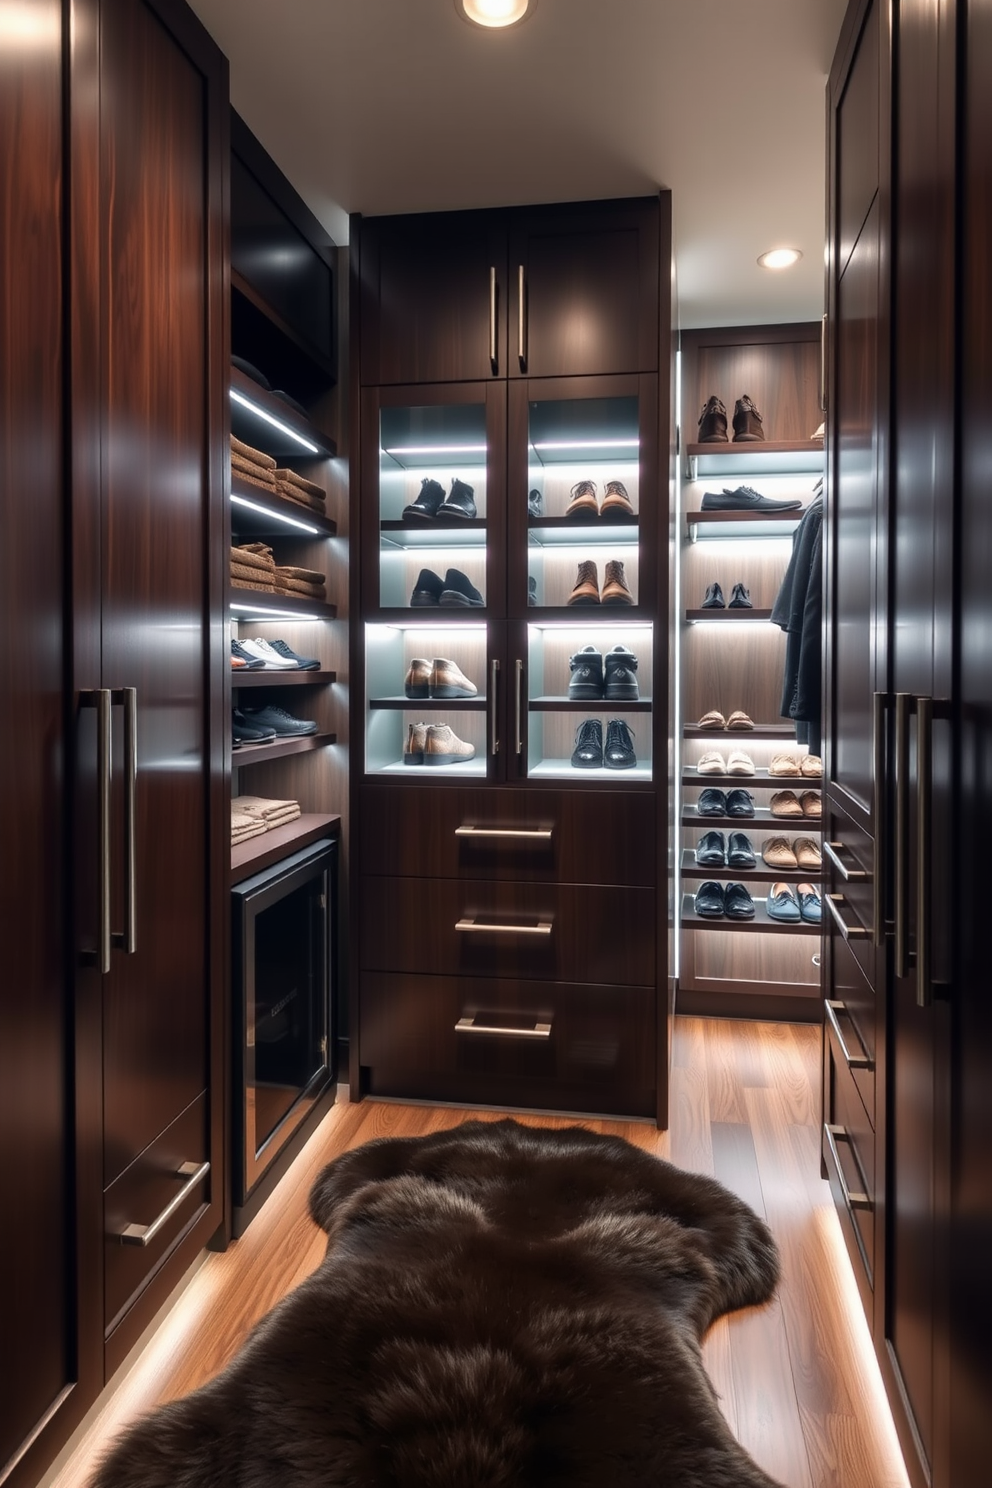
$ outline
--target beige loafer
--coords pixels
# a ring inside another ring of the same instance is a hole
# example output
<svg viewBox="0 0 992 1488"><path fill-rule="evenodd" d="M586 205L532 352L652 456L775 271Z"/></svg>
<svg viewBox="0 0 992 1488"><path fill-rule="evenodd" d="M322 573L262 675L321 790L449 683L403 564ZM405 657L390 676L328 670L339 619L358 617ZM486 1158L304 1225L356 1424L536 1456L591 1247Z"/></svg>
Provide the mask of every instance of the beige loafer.
<svg viewBox="0 0 992 1488"><path fill-rule="evenodd" d="M727 771L728 775L747 776L755 776L755 767L753 761L749 755L742 750L737 749L730 752L727 764Z"/></svg>
<svg viewBox="0 0 992 1488"><path fill-rule="evenodd" d="M768 866L779 869L795 869L798 865L796 856L787 838L780 836L775 836L765 840L762 844L761 852L763 860Z"/></svg>
<svg viewBox="0 0 992 1488"><path fill-rule="evenodd" d="M714 709L707 712L700 718L697 727L703 729L724 730L727 726L727 721L722 712Z"/></svg>
<svg viewBox="0 0 992 1488"><path fill-rule="evenodd" d="M775 777L798 777L801 773L800 765L798 757L789 753L776 753L772 758L769 767L769 775Z"/></svg>
<svg viewBox="0 0 992 1488"><path fill-rule="evenodd" d="M728 771L727 763L720 751L714 750L708 750L700 757L696 765L697 773L708 775L726 775Z"/></svg>
<svg viewBox="0 0 992 1488"><path fill-rule="evenodd" d="M770 805L771 814L776 817L787 818L801 817L805 814L800 800L792 790L784 790L771 796Z"/></svg>

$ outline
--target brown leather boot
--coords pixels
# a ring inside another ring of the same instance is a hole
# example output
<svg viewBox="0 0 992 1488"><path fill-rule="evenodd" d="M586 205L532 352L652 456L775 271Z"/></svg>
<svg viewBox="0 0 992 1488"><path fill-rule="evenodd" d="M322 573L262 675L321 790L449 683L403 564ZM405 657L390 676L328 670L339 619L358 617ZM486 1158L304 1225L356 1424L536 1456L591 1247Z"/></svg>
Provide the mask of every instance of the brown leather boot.
<svg viewBox="0 0 992 1488"><path fill-rule="evenodd" d="M604 498L600 508L600 517L607 521L617 521L635 515L625 486L618 480L612 480L606 483Z"/></svg>
<svg viewBox="0 0 992 1488"><path fill-rule="evenodd" d="M749 396L745 394L736 402L733 423L734 433L732 442L757 442L766 440L762 424L762 417Z"/></svg>
<svg viewBox="0 0 992 1488"><path fill-rule="evenodd" d="M716 395L710 397L703 407L698 423L698 442L728 442L726 406Z"/></svg>
<svg viewBox="0 0 992 1488"><path fill-rule="evenodd" d="M587 521L595 519L598 515L597 490L595 482L583 479L571 488L570 499L565 515L567 520L578 521Z"/></svg>
<svg viewBox="0 0 992 1488"><path fill-rule="evenodd" d="M610 560L606 565L601 600L602 604L621 605L634 605L634 600L626 584L622 561Z"/></svg>
<svg viewBox="0 0 992 1488"><path fill-rule="evenodd" d="M566 603L570 606L600 604L597 564L591 560L579 562L576 581L571 594Z"/></svg>

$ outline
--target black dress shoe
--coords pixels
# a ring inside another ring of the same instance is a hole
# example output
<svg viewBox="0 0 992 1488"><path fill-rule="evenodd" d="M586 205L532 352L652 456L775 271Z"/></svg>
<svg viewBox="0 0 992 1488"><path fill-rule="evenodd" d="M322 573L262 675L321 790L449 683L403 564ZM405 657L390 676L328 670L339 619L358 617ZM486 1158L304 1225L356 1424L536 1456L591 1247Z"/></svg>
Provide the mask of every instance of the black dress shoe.
<svg viewBox="0 0 992 1488"><path fill-rule="evenodd" d="M699 840L695 850L695 863L699 866L723 867L726 862L726 842L724 833L716 830L707 831Z"/></svg>
<svg viewBox="0 0 992 1488"><path fill-rule="evenodd" d="M737 582L733 587L731 599L729 603L729 608L752 609L753 605L750 597L749 592L742 582Z"/></svg>
<svg viewBox="0 0 992 1488"><path fill-rule="evenodd" d="M633 744L631 731L626 723L620 719L613 718L608 720L606 740L603 753L603 763L606 768L615 769L623 769L634 768L637 763L636 755Z"/></svg>
<svg viewBox="0 0 992 1488"><path fill-rule="evenodd" d="M466 575L460 571L450 568L446 572L438 603L443 607L483 607L485 602L482 595L472 584Z"/></svg>
<svg viewBox="0 0 992 1488"><path fill-rule="evenodd" d="M754 799L751 793L742 788L735 788L728 793L726 799L726 814L732 817L745 818L753 818L755 814L754 807Z"/></svg>
<svg viewBox="0 0 992 1488"><path fill-rule="evenodd" d="M701 608L724 608L726 603L720 584L715 582L707 587Z"/></svg>
<svg viewBox="0 0 992 1488"><path fill-rule="evenodd" d="M708 787L701 792L696 804L697 816L725 817L728 813L727 808L727 796L723 790L713 787Z"/></svg>
<svg viewBox="0 0 992 1488"><path fill-rule="evenodd" d="M319 732L317 721L299 719L283 708L273 705L258 709L243 709L243 715L251 726L257 729L272 730L275 737L301 737Z"/></svg>
<svg viewBox="0 0 992 1488"><path fill-rule="evenodd" d="M755 906L751 895L742 883L735 882L727 885L725 892L725 912L729 918L740 920L749 920L755 917Z"/></svg>
<svg viewBox="0 0 992 1488"><path fill-rule="evenodd" d="M723 885L714 881L704 881L696 892L694 899L694 907L696 914L705 917L722 917L725 911L725 893Z"/></svg>
<svg viewBox="0 0 992 1488"><path fill-rule="evenodd" d="M438 575L429 570L422 569L416 581L411 596L410 605L415 608L437 606L440 602L445 585Z"/></svg>
<svg viewBox="0 0 992 1488"><path fill-rule="evenodd" d="M402 516L403 520L421 521L432 520L437 516L438 510L445 498L444 488L435 479L423 478L420 493L417 498L403 509Z"/></svg>
<svg viewBox="0 0 992 1488"><path fill-rule="evenodd" d="M795 510L802 506L801 498L777 500L763 496L751 487L741 486L733 490L725 488L720 493L708 492L704 493L701 503L701 510L756 511L776 511Z"/></svg>
<svg viewBox="0 0 992 1488"><path fill-rule="evenodd" d="M601 768L604 762L603 755L603 740L601 719L586 719L579 726L576 732L574 746L570 761L571 765L576 768Z"/></svg>
<svg viewBox="0 0 992 1488"><path fill-rule="evenodd" d="M453 517L461 519L473 519L478 515L474 497L474 488L456 478L452 482L450 492L439 507L437 513L438 518Z"/></svg>
<svg viewBox="0 0 992 1488"><path fill-rule="evenodd" d="M728 842L727 865L741 869L756 867L756 860L755 853L750 839L744 832L730 832Z"/></svg>

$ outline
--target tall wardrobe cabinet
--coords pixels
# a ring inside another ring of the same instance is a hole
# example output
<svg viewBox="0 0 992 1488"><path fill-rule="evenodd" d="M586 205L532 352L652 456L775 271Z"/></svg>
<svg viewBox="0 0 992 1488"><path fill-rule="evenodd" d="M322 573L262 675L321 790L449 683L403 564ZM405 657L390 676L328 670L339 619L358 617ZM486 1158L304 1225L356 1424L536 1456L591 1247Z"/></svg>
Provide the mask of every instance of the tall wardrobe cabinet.
<svg viewBox="0 0 992 1488"><path fill-rule="evenodd" d="M223 1219L221 988L224 984L225 879L228 830L223 797L223 454L226 443L224 251L227 65L190 11L176 0L45 0L15 9L14 40L0 49L0 131L4 152L0 439L5 538L0 555L6 624L2 666L8 724L2 732L5 839L2 886L6 964L0 996L0 1179L7 1202L0 1240L6 1285L0 1309L0 1482L31 1484Z"/></svg>

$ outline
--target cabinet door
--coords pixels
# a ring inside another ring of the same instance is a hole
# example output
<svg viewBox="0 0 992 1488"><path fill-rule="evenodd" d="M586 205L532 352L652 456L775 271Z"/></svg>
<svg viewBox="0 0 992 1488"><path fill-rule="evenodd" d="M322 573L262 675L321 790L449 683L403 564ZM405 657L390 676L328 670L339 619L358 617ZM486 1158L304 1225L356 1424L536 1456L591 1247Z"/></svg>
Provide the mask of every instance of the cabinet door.
<svg viewBox="0 0 992 1488"><path fill-rule="evenodd" d="M589 206L552 208L512 214L508 266L509 280L508 375L542 377L658 370L659 236L661 206L657 198Z"/></svg>
<svg viewBox="0 0 992 1488"><path fill-rule="evenodd" d="M506 315L505 233L501 214L469 212L368 220L360 230L361 325L361 380L366 385L440 382L505 377Z"/></svg>

